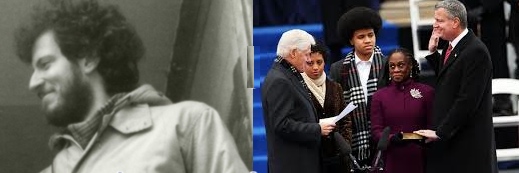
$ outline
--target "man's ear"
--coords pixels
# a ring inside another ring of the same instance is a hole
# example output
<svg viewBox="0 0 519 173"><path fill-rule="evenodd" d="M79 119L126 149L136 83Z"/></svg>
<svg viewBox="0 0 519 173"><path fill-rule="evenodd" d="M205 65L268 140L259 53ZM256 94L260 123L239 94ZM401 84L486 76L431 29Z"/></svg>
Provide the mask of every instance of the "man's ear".
<svg viewBox="0 0 519 173"><path fill-rule="evenodd" d="M88 74L92 73L98 67L100 60L100 58L96 57L86 57L88 58L83 58L78 61L78 63L83 73Z"/></svg>
<svg viewBox="0 0 519 173"><path fill-rule="evenodd" d="M461 21L457 16L454 20L454 23L453 28L456 28L460 26L461 22Z"/></svg>
<svg viewBox="0 0 519 173"><path fill-rule="evenodd" d="M298 48L293 49L290 51L290 55L289 58L294 59L292 58L296 57L296 53L297 49Z"/></svg>

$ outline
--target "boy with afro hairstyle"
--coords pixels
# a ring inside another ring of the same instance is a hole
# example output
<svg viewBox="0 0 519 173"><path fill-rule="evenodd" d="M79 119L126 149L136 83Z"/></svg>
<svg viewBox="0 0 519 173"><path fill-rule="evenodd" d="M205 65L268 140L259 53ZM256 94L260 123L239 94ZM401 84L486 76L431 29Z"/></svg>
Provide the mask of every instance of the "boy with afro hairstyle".
<svg viewBox="0 0 519 173"><path fill-rule="evenodd" d="M344 91L343 94L346 104L352 102L358 106L350 115L352 119L352 137L351 141L352 147L352 154L358 159L360 166L371 165L373 144L370 129L370 105L371 97L377 89L377 84L386 60L380 49L376 44L376 35L382 25L382 20L379 14L370 8L362 7L356 7L342 15L337 24L337 31L342 40L353 48L344 58L332 64L330 71L330 78L341 85Z"/></svg>

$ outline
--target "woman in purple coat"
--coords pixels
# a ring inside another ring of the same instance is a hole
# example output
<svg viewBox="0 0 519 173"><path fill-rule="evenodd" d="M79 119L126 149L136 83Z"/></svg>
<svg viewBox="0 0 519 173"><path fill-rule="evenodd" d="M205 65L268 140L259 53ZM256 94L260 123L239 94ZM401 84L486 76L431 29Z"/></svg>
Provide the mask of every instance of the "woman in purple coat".
<svg viewBox="0 0 519 173"><path fill-rule="evenodd" d="M434 89L427 85L417 82L419 75L419 69L418 64L408 49L398 48L390 53L388 57L387 67L385 72L387 76L381 83L386 83L373 96L371 107L371 131L375 141L378 141L381 137L382 132L385 127L390 127L389 143L387 149L383 154L384 167L385 173L420 173L424 172L425 154L423 146L417 142L411 142L407 140L402 140L403 133L411 133L416 130L422 129L426 129L430 123L431 111L434 94Z"/></svg>

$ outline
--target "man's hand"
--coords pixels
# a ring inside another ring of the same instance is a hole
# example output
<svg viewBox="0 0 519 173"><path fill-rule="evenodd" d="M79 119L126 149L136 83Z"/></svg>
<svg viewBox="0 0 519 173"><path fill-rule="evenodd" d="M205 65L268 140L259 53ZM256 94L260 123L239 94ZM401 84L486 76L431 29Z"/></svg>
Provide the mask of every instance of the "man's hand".
<svg viewBox="0 0 519 173"><path fill-rule="evenodd" d="M437 49L438 44L440 36L441 36L440 32L436 29L434 28L431 35L429 42L428 48L429 52L435 52Z"/></svg>
<svg viewBox="0 0 519 173"><path fill-rule="evenodd" d="M326 136L330 134L335 128L335 123L326 121L321 121L319 124L321 128L321 134L322 136Z"/></svg>
<svg viewBox="0 0 519 173"><path fill-rule="evenodd" d="M428 130L428 129L426 130L422 130L414 131L413 133L423 136L427 138L425 141L425 143L427 143L438 140L439 138L436 134L436 132L432 130Z"/></svg>

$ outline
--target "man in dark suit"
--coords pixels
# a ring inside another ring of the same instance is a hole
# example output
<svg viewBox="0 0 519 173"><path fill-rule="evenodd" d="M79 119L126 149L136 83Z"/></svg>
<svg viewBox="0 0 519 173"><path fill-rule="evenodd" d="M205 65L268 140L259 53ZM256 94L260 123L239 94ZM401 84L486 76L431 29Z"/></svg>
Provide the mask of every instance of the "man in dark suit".
<svg viewBox="0 0 519 173"><path fill-rule="evenodd" d="M284 32L279 41L277 51L277 57L266 77L262 85L262 105L264 113L264 119L267 138L268 156L268 169L270 173L320 173L320 142L321 136L326 136L335 128L335 124L330 122L319 122L316 111L310 98L311 93L305 83L300 73L304 71L304 64L309 58L311 50L311 45L316 43L313 38L308 32L297 29Z"/></svg>
<svg viewBox="0 0 519 173"><path fill-rule="evenodd" d="M451 0L437 2L435 7L433 31L428 48L431 53L426 58L437 74L436 97L434 102L432 130L419 130L414 132L426 137L428 142L426 172L431 173L453 173L466 172L497 173L495 146L492 118L492 97L491 93L492 65L489 53L483 42L477 38L473 32L467 29L467 12L462 2ZM437 51L439 37L450 43L445 46L441 55Z"/></svg>

